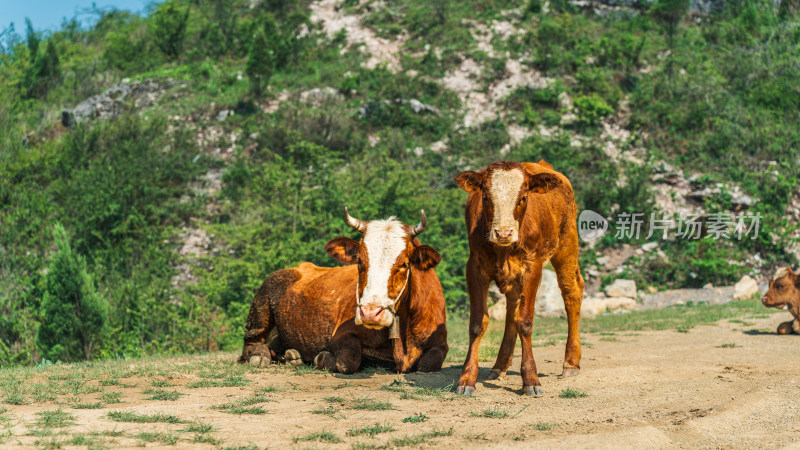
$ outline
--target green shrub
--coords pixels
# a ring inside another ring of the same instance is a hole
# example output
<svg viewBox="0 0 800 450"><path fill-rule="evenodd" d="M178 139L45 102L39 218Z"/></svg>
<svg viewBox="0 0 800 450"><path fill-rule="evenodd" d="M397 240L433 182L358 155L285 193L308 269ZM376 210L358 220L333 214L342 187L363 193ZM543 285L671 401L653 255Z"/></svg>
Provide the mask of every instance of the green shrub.
<svg viewBox="0 0 800 450"><path fill-rule="evenodd" d="M169 0L160 3L152 14L150 22L150 30L155 44L168 59L177 60L182 55L190 11L190 6L184 4L182 0Z"/></svg>
<svg viewBox="0 0 800 450"><path fill-rule="evenodd" d="M102 347L107 334L107 302L96 292L94 284L87 271L85 259L72 251L66 231L61 224L55 224L54 231L56 253L51 257L49 269L45 279L45 287L42 303L42 321L37 336L37 344L42 356L53 361L73 361L93 358Z"/></svg>
<svg viewBox="0 0 800 450"><path fill-rule="evenodd" d="M606 103L604 99L594 94L586 96L581 96L577 97L572 101L575 108L578 122L584 125L595 125L604 117L614 113L614 110Z"/></svg>

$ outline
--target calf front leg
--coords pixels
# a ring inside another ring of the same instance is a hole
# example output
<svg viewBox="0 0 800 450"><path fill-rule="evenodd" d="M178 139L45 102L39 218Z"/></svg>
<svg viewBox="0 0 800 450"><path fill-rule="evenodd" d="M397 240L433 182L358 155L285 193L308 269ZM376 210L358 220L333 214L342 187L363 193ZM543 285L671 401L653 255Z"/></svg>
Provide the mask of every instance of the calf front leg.
<svg viewBox="0 0 800 450"><path fill-rule="evenodd" d="M523 385L522 393L526 395L537 396L543 394L532 350L532 334L536 294L542 275L542 262L537 262L528 270L523 279L523 287L516 318L516 326L521 342L522 352L521 373Z"/></svg>
<svg viewBox="0 0 800 450"><path fill-rule="evenodd" d="M467 282L470 299L470 310L469 333L470 342L468 352L461 376L456 387L456 394L470 395L474 392L479 370L478 358L480 342L487 328L489 320L487 305L488 288L490 280L482 272L475 261L471 257L467 264Z"/></svg>

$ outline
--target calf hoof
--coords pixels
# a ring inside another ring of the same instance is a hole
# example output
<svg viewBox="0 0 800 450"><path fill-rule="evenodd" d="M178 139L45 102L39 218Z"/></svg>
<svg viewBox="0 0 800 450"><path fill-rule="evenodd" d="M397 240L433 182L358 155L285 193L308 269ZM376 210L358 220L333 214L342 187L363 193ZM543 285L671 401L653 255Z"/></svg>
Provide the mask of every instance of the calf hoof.
<svg viewBox="0 0 800 450"><path fill-rule="evenodd" d="M292 349L287 349L284 355L285 363L289 365L296 366L303 364L302 357L298 350Z"/></svg>
<svg viewBox="0 0 800 450"><path fill-rule="evenodd" d="M267 366L271 364L271 359L269 354L258 354L252 355L249 359L249 365L256 367L263 367Z"/></svg>
<svg viewBox="0 0 800 450"><path fill-rule="evenodd" d="M577 376L580 372L579 368L568 367L564 367L562 372L561 377L565 377L563 378Z"/></svg>
<svg viewBox="0 0 800 450"><path fill-rule="evenodd" d="M777 330L777 334L781 335L794 334L793 325L791 321L789 322L782 323L778 326Z"/></svg>
<svg viewBox="0 0 800 450"><path fill-rule="evenodd" d="M455 389L455 393L458 395L468 396L472 396L475 391L475 387L458 385Z"/></svg>
<svg viewBox="0 0 800 450"><path fill-rule="evenodd" d="M535 397L539 397L543 395L543 391L540 385L532 385L530 386L523 386L523 390L522 391L523 395L526 395Z"/></svg>
<svg viewBox="0 0 800 450"><path fill-rule="evenodd" d="M489 375L488 374L487 380L496 380L505 377L506 373L501 371L497 369L492 369L492 370Z"/></svg>
<svg viewBox="0 0 800 450"><path fill-rule="evenodd" d="M316 355L313 362L317 369L324 370L335 371L336 365L336 359L331 353L326 351L323 351Z"/></svg>

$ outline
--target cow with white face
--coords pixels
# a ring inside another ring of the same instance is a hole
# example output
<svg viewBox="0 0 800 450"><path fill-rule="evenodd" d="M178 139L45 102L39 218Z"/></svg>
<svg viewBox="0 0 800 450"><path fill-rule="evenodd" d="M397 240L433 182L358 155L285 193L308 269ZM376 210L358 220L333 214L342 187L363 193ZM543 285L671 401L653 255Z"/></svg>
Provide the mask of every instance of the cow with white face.
<svg viewBox="0 0 800 450"><path fill-rule="evenodd" d="M243 352L239 362L260 365L271 362L273 357L288 362L313 362L320 368L351 374L360 367L363 356L394 363L396 371L439 371L447 352L444 298L441 285L434 270L441 258L433 248L420 244L417 237L428 225L423 211L421 223L410 227L393 218L367 222L351 217L345 207L345 217L348 225L363 234L360 242L346 237L333 238L324 248L330 256L346 266L325 269L306 262L290 269L276 271L267 278L255 295L248 318Z"/></svg>
<svg viewBox="0 0 800 450"><path fill-rule="evenodd" d="M487 296L490 283L494 282L506 296L507 306L504 337L494 366L488 378L496 379L504 376L510 366L517 338L522 342L522 394L537 396L542 394L531 345L535 298L545 262L550 261L556 272L568 319L568 335L562 374L567 377L579 374L581 353L579 332L580 310L584 284L578 261L577 207L570 181L546 162L524 163L503 161L492 164L481 171L464 171L455 178L456 185L468 193L465 216L469 238L470 254L466 269L466 279L470 298L469 351L455 392L469 396L474 392L479 370L479 345L488 325Z"/></svg>

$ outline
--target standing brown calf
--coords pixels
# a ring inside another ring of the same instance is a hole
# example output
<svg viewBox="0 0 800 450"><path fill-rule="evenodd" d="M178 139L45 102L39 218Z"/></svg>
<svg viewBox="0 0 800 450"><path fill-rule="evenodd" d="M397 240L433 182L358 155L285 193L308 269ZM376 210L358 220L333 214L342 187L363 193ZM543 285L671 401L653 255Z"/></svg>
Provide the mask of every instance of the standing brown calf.
<svg viewBox="0 0 800 450"><path fill-rule="evenodd" d="M488 326L487 297L490 282L495 281L508 300L504 335L497 359L488 379L495 379L505 375L511 363L518 334L522 344L521 371L524 395L541 395L542 391L532 351L531 340L536 294L541 278L543 265L549 260L555 269L568 318L568 335L562 376L573 376L579 373L581 353L579 331L580 311L584 285L578 262L577 210L571 185L567 178L543 161L536 163L500 162L489 165L483 172L464 172L455 177L456 184L469 193L465 214L469 237L470 254L465 271L470 299L469 350L456 390L458 394L470 395L474 392L478 374L478 357L480 341Z"/></svg>
<svg viewBox="0 0 800 450"><path fill-rule="evenodd" d="M781 335L795 333L800 335L800 274L796 273L789 267L784 267L778 269L770 283L768 292L762 297L762 304L767 307L776 308L782 308L789 311L795 319L780 324L776 332Z"/></svg>
<svg viewBox="0 0 800 450"><path fill-rule="evenodd" d="M330 268L318 267L310 263L303 263L291 269L279 270L268 276L256 293L247 319L243 350L239 362L256 365L269 364L274 356L288 362L314 362L318 368L350 374L359 369L363 356L393 363L397 371L439 371L447 353L445 302L441 285L434 269L442 257L432 248L421 244L416 237L425 229L427 222L423 211L421 224L411 227L393 219L365 222L351 217L345 209L347 223L364 235L360 242L344 237L333 238L324 248L329 255L347 266Z"/></svg>

